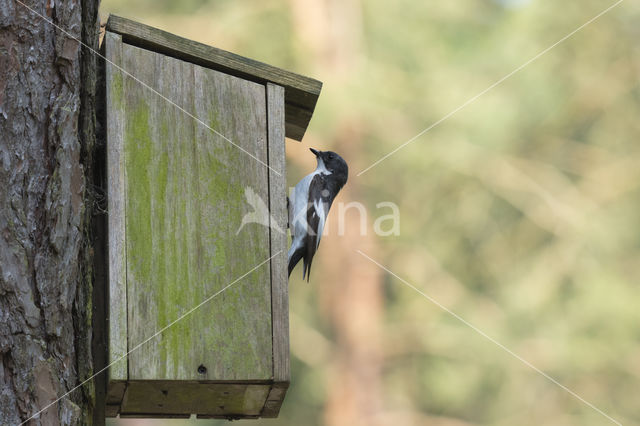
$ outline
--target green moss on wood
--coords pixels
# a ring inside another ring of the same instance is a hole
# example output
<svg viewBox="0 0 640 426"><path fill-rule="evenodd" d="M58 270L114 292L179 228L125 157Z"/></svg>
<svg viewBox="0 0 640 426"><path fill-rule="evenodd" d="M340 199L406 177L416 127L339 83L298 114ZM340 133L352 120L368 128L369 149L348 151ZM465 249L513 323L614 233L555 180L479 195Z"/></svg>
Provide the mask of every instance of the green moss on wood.
<svg viewBox="0 0 640 426"><path fill-rule="evenodd" d="M139 101L131 110L126 129L125 163L127 184L126 213L126 227L128 266L134 269L130 272L142 279L147 280L151 279L151 259L154 257L150 239L151 233L151 188L150 181L152 146L149 128L149 108L144 101Z"/></svg>
<svg viewBox="0 0 640 426"><path fill-rule="evenodd" d="M264 167L229 142L152 93L124 80L126 111L125 148L127 271L129 342L130 349L174 321L269 257L269 228L250 223L236 236L242 217L252 208L246 203L244 192L248 185L268 204L267 177ZM269 379L272 373L270 272L268 262L128 356L130 379L259 380ZM196 66L165 57L160 65L153 54L125 44L123 54L130 69L139 69L143 80L160 82L159 92L183 105L193 105L196 117L207 117L209 126L266 160L266 145L256 145L255 140L266 140L264 109L264 87L207 70L194 72L191 68ZM204 93L188 92L194 86L188 82L176 81L176 75L203 79L200 86L208 88ZM196 372L201 363L208 369L204 376Z"/></svg>
<svg viewBox="0 0 640 426"><path fill-rule="evenodd" d="M111 89L110 93L113 98L114 104L118 106L122 105L124 94L123 75L122 71L118 70L114 70L112 75L112 79L110 89Z"/></svg>

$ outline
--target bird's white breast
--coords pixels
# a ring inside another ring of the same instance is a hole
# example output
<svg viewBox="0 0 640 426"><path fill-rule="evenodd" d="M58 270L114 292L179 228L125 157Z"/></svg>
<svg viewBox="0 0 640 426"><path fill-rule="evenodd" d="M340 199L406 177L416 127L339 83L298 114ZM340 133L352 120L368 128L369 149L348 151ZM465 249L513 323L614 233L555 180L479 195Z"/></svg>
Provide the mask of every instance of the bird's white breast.
<svg viewBox="0 0 640 426"><path fill-rule="evenodd" d="M301 238L307 233L307 217L306 213L308 204L309 188L313 177L321 173L327 175L332 174L326 168L322 159L318 159L318 166L313 172L304 177L295 187L290 197L291 208L289 220L292 234L294 239ZM319 231L320 235L326 219L326 215L321 206L315 205L314 206L320 217L321 222Z"/></svg>

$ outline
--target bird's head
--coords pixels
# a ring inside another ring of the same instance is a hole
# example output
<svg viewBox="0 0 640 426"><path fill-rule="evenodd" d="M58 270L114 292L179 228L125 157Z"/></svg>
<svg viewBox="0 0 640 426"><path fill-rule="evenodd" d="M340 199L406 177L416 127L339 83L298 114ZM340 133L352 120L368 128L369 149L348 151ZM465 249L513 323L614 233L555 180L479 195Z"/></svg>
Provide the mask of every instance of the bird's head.
<svg viewBox="0 0 640 426"><path fill-rule="evenodd" d="M346 182L348 175L348 165L342 157L333 151L320 151L310 148L310 150L317 158L319 168L324 167L329 174L333 174L342 182L343 186Z"/></svg>

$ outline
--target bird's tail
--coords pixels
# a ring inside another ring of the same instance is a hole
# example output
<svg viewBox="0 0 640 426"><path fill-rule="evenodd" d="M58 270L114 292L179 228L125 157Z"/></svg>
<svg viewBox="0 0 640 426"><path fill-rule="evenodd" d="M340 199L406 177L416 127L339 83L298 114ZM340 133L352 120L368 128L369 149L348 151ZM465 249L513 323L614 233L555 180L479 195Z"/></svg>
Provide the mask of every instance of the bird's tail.
<svg viewBox="0 0 640 426"><path fill-rule="evenodd" d="M303 281L306 277L308 283L310 278L310 273L313 256L305 256L305 251L303 246L295 250L289 259L288 268L288 275L290 276L292 271L300 260L303 259Z"/></svg>
<svg viewBox="0 0 640 426"><path fill-rule="evenodd" d="M306 256L303 260L303 281L306 277L307 282L309 282L310 276L311 266L313 257L309 255L308 260Z"/></svg>
<svg viewBox="0 0 640 426"><path fill-rule="evenodd" d="M303 256L304 251L303 247L300 247L294 251L289 259L288 266L288 274L290 277L290 275L292 271ZM303 279L304 277L304 271L303 273ZM306 267L306 262L305 265Z"/></svg>

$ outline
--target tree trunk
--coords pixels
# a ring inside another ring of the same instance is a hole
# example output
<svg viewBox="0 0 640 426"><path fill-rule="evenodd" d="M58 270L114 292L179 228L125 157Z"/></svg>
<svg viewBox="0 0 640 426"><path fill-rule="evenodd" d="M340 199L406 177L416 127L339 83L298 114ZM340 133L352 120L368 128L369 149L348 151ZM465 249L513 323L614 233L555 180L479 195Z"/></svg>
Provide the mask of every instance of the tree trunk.
<svg viewBox="0 0 640 426"><path fill-rule="evenodd" d="M96 50L98 45L97 0L56 2L52 0L0 0L0 371L0 424L60 425L92 423L94 394L92 382L64 396L92 374L91 344L92 274L92 246L89 233L94 204L92 167L95 144L95 108L96 56L88 49L78 44L79 39Z"/></svg>

